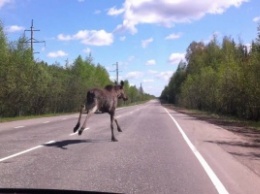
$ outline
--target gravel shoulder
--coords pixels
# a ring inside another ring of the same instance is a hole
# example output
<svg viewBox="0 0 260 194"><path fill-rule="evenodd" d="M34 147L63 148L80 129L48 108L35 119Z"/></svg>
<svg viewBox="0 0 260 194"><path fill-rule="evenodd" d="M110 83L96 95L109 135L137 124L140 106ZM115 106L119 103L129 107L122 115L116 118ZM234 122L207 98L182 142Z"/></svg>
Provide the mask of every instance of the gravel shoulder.
<svg viewBox="0 0 260 194"><path fill-rule="evenodd" d="M233 119L223 118L225 117L219 117L215 115L209 115L205 113L201 112L184 109L185 108L176 107L166 104L162 105L166 107L175 111L179 113L185 114L195 118L196 120L200 120L217 126L219 129L223 129L229 132L227 136L220 138L209 140L207 143L215 144L219 146L229 154L235 158L242 164L252 171L260 178L260 130L256 127L251 126L246 122Z"/></svg>

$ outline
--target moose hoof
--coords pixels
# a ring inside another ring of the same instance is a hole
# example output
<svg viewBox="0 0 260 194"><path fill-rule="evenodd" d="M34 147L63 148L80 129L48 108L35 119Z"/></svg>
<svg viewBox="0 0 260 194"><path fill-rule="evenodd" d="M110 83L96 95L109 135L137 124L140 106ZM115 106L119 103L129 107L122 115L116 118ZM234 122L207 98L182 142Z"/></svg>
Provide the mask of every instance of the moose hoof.
<svg viewBox="0 0 260 194"><path fill-rule="evenodd" d="M80 125L80 123L76 123L78 124L74 127L73 132L75 133L78 129Z"/></svg>
<svg viewBox="0 0 260 194"><path fill-rule="evenodd" d="M81 135L83 131L82 128L80 131L79 129L78 135Z"/></svg>
<svg viewBox="0 0 260 194"><path fill-rule="evenodd" d="M112 138L111 140L112 142L116 142L119 141L115 138Z"/></svg>

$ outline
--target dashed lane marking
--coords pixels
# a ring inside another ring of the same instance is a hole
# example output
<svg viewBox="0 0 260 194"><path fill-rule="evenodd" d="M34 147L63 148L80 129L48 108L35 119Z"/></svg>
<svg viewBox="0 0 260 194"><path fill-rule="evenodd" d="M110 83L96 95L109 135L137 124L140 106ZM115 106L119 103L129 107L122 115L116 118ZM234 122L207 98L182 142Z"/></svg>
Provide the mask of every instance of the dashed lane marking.
<svg viewBox="0 0 260 194"><path fill-rule="evenodd" d="M28 149L17 153L6 157L0 159L0 162L2 162L9 159L13 158L17 156L23 155L24 154L35 150L43 147L45 145L43 144L41 145L39 145ZM54 143L55 141L53 140L45 143L46 144Z"/></svg>
<svg viewBox="0 0 260 194"><path fill-rule="evenodd" d="M46 145L57 142L54 140L50 140L52 141L49 141L43 144L30 148L12 155L2 158L0 158L0 162L2 162L9 159L25 154L40 148L44 147L44 145ZM77 134L77 132L69 134L69 136L72 136ZM22 128L26 126L15 126L17 127L13 127L16 128ZM44 121L46 122L42 122L42 123L46 124L44 123L48 123L51 121ZM84 131L91 129L89 128L85 128ZM133 114L134 111L131 111L130 114ZM121 115L118 117L122 117L126 115ZM68 118L66 118L61 119L64 120ZM77 117L76 115L75 117Z"/></svg>
<svg viewBox="0 0 260 194"><path fill-rule="evenodd" d="M22 128L26 126L15 126L17 127L13 127L17 129L18 128Z"/></svg>
<svg viewBox="0 0 260 194"><path fill-rule="evenodd" d="M78 130L77 132L69 134L69 136L72 136L78 134ZM89 130L91 128L85 128L83 131Z"/></svg>

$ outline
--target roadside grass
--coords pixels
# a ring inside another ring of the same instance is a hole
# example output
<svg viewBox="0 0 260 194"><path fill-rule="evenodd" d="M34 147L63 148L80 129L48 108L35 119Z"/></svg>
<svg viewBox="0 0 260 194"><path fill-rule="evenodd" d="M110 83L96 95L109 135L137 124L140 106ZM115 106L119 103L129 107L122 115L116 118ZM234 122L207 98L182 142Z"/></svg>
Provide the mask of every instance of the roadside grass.
<svg viewBox="0 0 260 194"><path fill-rule="evenodd" d="M176 106L172 104L162 104L162 106L173 110L178 112L186 114L190 116L192 116L198 119L207 121L214 124L225 126L234 126L246 128L256 130L260 132L260 121L257 122L255 121L244 120L233 116L226 115L222 115L205 111L203 111L192 109L188 109L181 107Z"/></svg>

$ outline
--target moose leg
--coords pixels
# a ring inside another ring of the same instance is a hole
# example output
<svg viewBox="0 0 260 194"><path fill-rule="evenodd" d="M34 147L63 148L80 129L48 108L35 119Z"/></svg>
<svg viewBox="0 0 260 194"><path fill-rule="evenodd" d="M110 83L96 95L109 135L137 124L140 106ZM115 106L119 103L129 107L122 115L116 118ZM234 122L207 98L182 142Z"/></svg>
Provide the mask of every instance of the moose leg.
<svg viewBox="0 0 260 194"><path fill-rule="evenodd" d="M121 128L120 127L116 118L114 118L115 124L116 122L118 132L122 132Z"/></svg>
<svg viewBox="0 0 260 194"><path fill-rule="evenodd" d="M84 105L81 106L81 107L79 116L78 121L76 125L73 130L74 133L78 130L80 126L80 122L82 114L82 113L84 110Z"/></svg>
<svg viewBox="0 0 260 194"><path fill-rule="evenodd" d="M111 131L111 136L112 134L111 138L111 142L112 141L116 142L117 140L114 135L114 129L113 125L114 119L114 112L110 113L110 119L111 123L110 121Z"/></svg>
<svg viewBox="0 0 260 194"><path fill-rule="evenodd" d="M92 109L87 111L88 112L82 126L79 131L78 134L81 135L83 131L86 127L86 123L88 119L97 109L97 105L95 105Z"/></svg>

